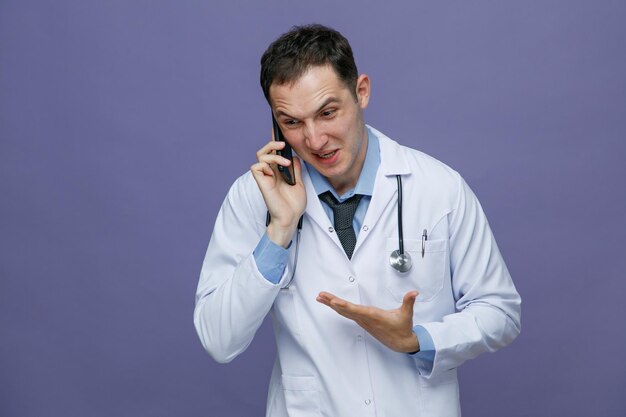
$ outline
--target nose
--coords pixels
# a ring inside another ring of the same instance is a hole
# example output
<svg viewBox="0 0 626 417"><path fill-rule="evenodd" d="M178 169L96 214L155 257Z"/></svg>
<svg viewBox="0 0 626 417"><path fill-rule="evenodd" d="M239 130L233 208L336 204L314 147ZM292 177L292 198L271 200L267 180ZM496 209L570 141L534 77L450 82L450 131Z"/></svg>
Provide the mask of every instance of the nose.
<svg viewBox="0 0 626 417"><path fill-rule="evenodd" d="M319 126L315 125L315 123L307 123L305 126L304 133L307 145L312 151L317 151L322 150L328 141L327 135L323 133Z"/></svg>

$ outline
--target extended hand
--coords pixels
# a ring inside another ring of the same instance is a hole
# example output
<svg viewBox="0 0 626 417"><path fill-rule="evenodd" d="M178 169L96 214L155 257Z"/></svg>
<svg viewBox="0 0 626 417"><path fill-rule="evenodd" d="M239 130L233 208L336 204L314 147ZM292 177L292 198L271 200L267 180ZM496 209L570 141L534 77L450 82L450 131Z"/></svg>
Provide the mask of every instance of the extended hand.
<svg viewBox="0 0 626 417"><path fill-rule="evenodd" d="M411 291L404 295L402 304L399 308L391 310L383 310L379 308L354 304L327 292L322 292L317 296L317 301L328 306L343 316L354 321L382 343L394 351L410 353L419 351L419 342L412 328L413 308L418 291Z"/></svg>

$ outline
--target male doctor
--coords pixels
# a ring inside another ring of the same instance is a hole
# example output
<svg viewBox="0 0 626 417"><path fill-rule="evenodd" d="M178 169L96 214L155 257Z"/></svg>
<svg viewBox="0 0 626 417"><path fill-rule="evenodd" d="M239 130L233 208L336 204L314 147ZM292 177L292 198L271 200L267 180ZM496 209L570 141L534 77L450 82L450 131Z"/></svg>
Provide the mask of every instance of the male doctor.
<svg viewBox="0 0 626 417"><path fill-rule="evenodd" d="M267 313L271 314L278 351L269 386L267 416L397 417L412 416L444 417L460 415L457 369L463 362L512 342L520 332L520 300L477 199L458 173L431 157L401 145L364 123L364 111L371 95L368 75L358 74L349 43L339 32L316 24L293 29L272 43L261 59L261 86L285 139L297 155L290 160L277 154L286 144L272 139L256 153L257 162L233 184L219 212L202 268L196 296L194 323L204 347L217 362L229 362L247 348ZM296 185L287 184L276 167L294 166ZM398 253L411 257L410 263L398 259Z"/></svg>

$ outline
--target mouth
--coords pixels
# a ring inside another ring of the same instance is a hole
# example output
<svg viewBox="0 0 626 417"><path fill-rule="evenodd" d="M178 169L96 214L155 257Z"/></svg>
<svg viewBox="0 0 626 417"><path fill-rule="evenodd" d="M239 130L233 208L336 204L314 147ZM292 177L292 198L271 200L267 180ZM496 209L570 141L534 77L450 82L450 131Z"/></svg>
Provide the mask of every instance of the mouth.
<svg viewBox="0 0 626 417"><path fill-rule="evenodd" d="M329 159L333 157L337 152L336 150L330 152L321 154L316 154L316 156L322 159Z"/></svg>

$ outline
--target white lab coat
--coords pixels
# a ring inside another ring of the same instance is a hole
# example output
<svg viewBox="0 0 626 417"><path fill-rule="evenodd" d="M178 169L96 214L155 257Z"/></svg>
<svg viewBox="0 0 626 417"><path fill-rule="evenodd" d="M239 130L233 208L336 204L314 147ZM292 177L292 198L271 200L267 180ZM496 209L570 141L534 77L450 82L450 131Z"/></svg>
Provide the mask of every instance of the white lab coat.
<svg viewBox="0 0 626 417"><path fill-rule="evenodd" d="M203 346L217 362L228 362L247 349L267 313L271 313L277 345L277 356L270 383L267 408L267 416L396 417L416 416L445 417L460 415L456 367L481 353L498 349L514 340L520 331L520 300L477 199L458 173L425 154L402 146L372 129L379 139L381 160L371 201L358 237L352 260L348 260L315 192L306 169L302 172L308 198L301 235L299 259L294 280L288 289L281 289L292 275L291 261L278 285L273 285L258 272L252 252L265 231L266 206L251 173L246 173L234 183L219 212L203 265L197 291L194 322ZM437 353L431 370L413 356L392 351L377 341L356 324L316 301L319 291L327 291L352 302L386 309L397 308L406 292L414 289L420 292L414 307L414 323L424 326L433 339ZM398 247L397 196L396 174L403 178L403 212L405 249L412 255L413 267L406 275L396 271L389 265L389 254ZM423 229L428 231L424 257L420 254ZM289 254L294 257L295 239Z"/></svg>

